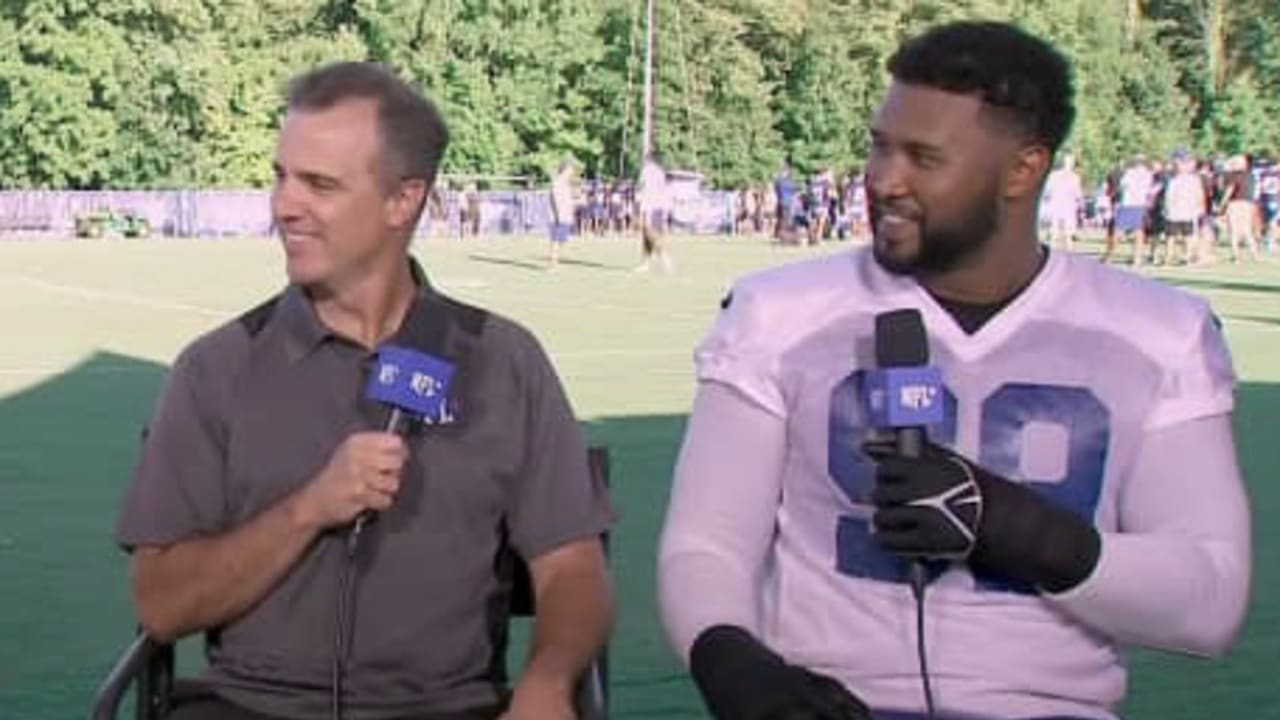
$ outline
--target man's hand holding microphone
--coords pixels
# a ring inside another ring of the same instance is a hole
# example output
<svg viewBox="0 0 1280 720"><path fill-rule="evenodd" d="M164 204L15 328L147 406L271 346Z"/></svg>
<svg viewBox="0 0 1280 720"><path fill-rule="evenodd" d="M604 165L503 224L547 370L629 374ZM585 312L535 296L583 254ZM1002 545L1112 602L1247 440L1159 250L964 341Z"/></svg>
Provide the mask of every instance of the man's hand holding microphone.
<svg viewBox="0 0 1280 720"><path fill-rule="evenodd" d="M450 388L455 372L455 364L409 348L387 345L379 349L377 362L366 383L365 398L387 408L388 414L382 430L354 431L338 445L324 468L306 485L297 498L296 509L300 521L322 529L352 524L354 539L373 514L390 509L401 486L402 473L411 453L405 439L413 421L431 425L452 421L448 405Z"/></svg>
<svg viewBox="0 0 1280 720"><path fill-rule="evenodd" d="M380 512L390 508L401 485L401 474L410 454L402 436L386 431L359 431L350 435L338 445L324 468L306 485L297 498L296 509L300 522L322 529L351 524L365 511Z"/></svg>
<svg viewBox="0 0 1280 720"><path fill-rule="evenodd" d="M927 366L928 350L924 328L918 310L899 310L877 315L876 346L881 385L886 385L880 408L872 401L873 426L891 429L891 439L877 439L864 444L863 452L878 465L871 501L874 505L873 526L881 548L909 560L964 560L974 570L993 574L1049 592L1063 592L1086 580L1096 564L1102 541L1089 520L1056 505L1026 485L1002 477L956 453L929 442L923 426L931 423L915 421L913 408L906 407L893 380L895 374L918 372L924 378L937 372ZM941 411L941 378L932 378L922 384L936 388L935 410Z"/></svg>

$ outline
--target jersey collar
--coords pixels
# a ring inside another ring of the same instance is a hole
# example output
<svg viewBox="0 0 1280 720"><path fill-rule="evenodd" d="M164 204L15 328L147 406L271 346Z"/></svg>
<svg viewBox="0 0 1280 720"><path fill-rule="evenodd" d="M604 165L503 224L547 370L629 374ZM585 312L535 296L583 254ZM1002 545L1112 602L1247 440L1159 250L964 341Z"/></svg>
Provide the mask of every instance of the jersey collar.
<svg viewBox="0 0 1280 720"><path fill-rule="evenodd" d="M884 305L890 307L913 307L920 310L929 335L945 345L957 359L964 361L976 360L995 350L1019 328L1027 317L1035 312L1060 282L1068 260L1063 252L1050 252L1043 268L1024 290L977 331L971 335L965 332L948 312L912 277L895 275L883 269L875 260L871 250L861 253L860 271L873 295Z"/></svg>

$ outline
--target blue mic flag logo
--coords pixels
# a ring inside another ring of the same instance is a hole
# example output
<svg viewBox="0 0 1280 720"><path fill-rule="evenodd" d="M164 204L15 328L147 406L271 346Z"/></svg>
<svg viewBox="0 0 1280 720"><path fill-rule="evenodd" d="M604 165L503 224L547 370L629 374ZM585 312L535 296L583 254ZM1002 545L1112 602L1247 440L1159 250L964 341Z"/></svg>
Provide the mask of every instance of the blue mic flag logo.
<svg viewBox="0 0 1280 720"><path fill-rule="evenodd" d="M428 424L446 424L453 421L449 406L450 388L457 367L451 362L404 347L385 344L377 351L376 364L367 381L365 393L367 398L396 407Z"/></svg>
<svg viewBox="0 0 1280 720"><path fill-rule="evenodd" d="M941 374L938 368L930 366L912 366L876 370L866 373L865 387L870 425L874 427L887 428L939 425L944 419L944 400Z"/></svg>

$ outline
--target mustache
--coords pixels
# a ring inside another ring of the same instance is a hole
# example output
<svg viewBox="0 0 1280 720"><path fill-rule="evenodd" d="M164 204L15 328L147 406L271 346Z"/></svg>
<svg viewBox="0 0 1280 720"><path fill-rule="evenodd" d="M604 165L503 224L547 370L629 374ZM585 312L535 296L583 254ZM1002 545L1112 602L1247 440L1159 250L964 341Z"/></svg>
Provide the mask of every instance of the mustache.
<svg viewBox="0 0 1280 720"><path fill-rule="evenodd" d="M898 199L892 199L873 195L868 197L870 213L874 216L878 217L888 214L899 216L914 221L920 220L923 215L922 211L912 203Z"/></svg>

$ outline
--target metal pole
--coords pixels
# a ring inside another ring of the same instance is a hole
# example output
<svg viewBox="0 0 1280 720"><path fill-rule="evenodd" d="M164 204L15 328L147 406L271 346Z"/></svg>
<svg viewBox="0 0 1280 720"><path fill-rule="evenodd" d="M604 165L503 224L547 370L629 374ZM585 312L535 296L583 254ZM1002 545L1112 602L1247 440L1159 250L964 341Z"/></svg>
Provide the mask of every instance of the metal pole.
<svg viewBox="0 0 1280 720"><path fill-rule="evenodd" d="M644 75L644 94L643 117L642 146L642 162L651 155L653 144L653 104L654 88L653 65L655 18L655 0L647 0L646 47Z"/></svg>

